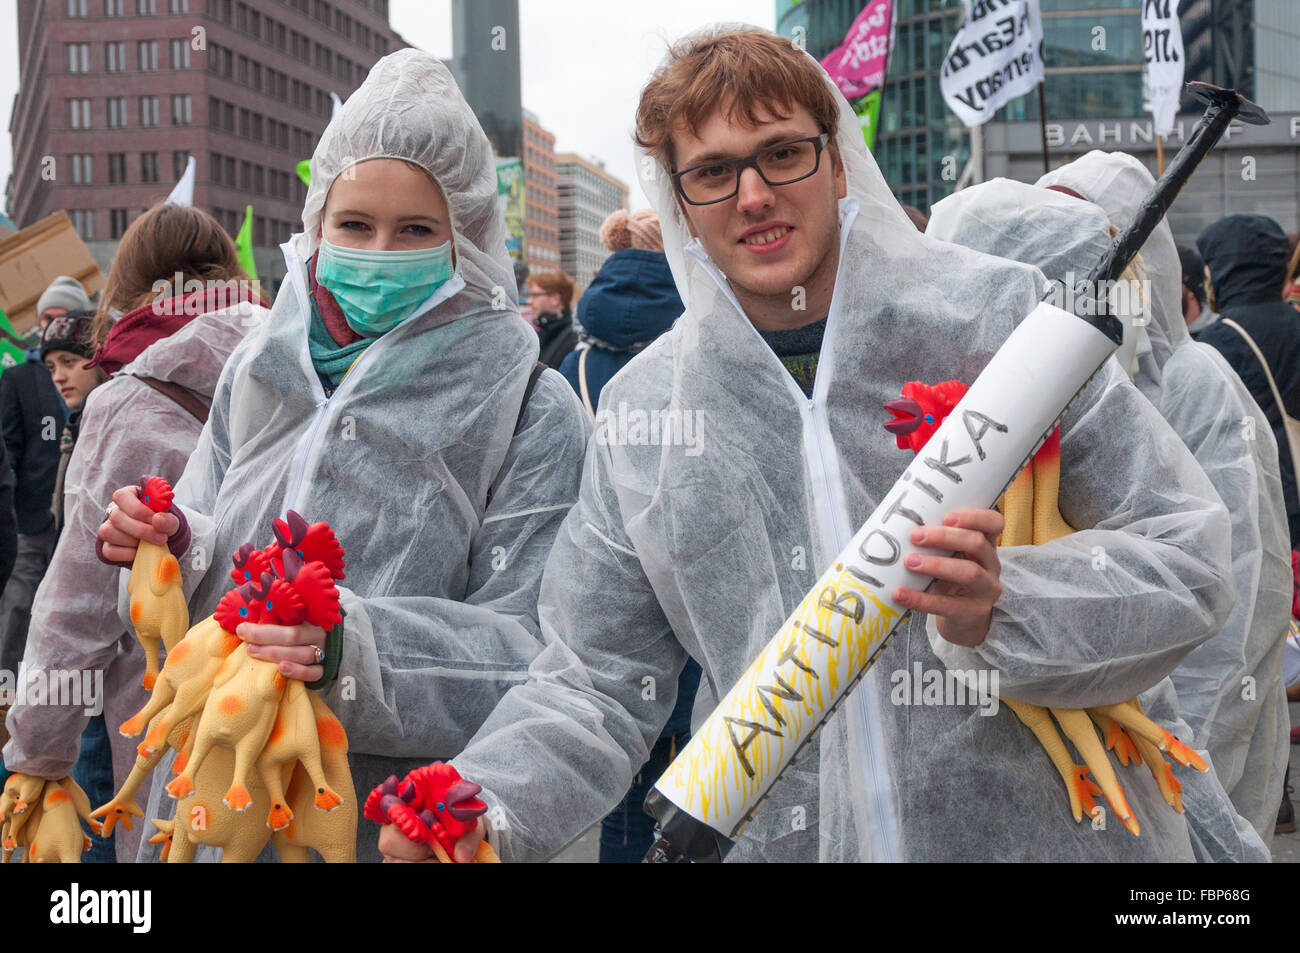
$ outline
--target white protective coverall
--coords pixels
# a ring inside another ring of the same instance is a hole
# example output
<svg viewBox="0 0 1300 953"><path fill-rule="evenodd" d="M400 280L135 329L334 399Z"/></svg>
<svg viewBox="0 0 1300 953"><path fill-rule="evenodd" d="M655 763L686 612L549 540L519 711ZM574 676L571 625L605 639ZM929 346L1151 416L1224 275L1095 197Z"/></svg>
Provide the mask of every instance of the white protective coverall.
<svg viewBox="0 0 1300 953"><path fill-rule="evenodd" d="M360 800L384 778L460 751L510 686L525 681L530 660L542 649L535 612L543 565L564 516L576 499L589 424L564 378L549 370L539 379L516 433L525 387L538 355L537 334L519 317L491 146L446 68L429 54L408 48L382 58L330 122L313 156L302 231L283 246L288 274L268 321L233 353L217 388L210 421L176 490L176 502L189 519L196 555L180 559L194 620L209 614L231 585L229 556L248 540L261 547L272 541L271 521L293 508L310 521L327 520L346 552L346 578L338 583L345 616L339 678L320 693L347 730L353 779ZM455 275L409 319L374 341L328 400L308 354L307 261L317 248L317 230L330 184L355 163L377 157L404 159L430 172L447 198L454 235ZM358 860L377 860L378 827L362 818L357 842Z"/></svg>
<svg viewBox="0 0 1300 953"><path fill-rule="evenodd" d="M1175 393L1178 403L1169 422L1175 425L1227 504L1232 521L1234 566L1238 597L1225 629L1195 650L1175 673L1175 677L1220 640L1231 643L1234 620L1250 618L1263 557L1256 548L1260 538L1258 512L1261 502L1267 511L1271 497L1282 505L1275 461L1269 472L1262 459L1272 443L1272 432L1249 448L1242 438L1241 420L1259 408L1240 399L1241 385L1232 386L1217 369L1201 372L1199 359L1189 364L1202 384L1194 395L1181 390L1165 394L1159 383L1159 364L1167 363L1170 350L1161 319L1149 325L1150 355L1138 358L1140 388L1163 409L1167 398ZM1039 267L1049 279L1075 288L1083 282L1111 243L1111 222L1101 207L1058 192L1005 179L996 179L952 195L933 206L927 235ZM1211 767L1206 775L1178 767L1174 773L1184 788L1183 803L1199 861L1269 861L1266 839L1239 815L1215 773L1217 760L1181 718L1170 678L1142 695L1145 710L1168 730L1200 751ZM1147 298L1126 285L1112 302L1126 321L1126 335L1135 321L1143 322L1150 313ZM1172 251L1172 238L1166 234L1149 240L1158 267L1164 237ZM1227 667L1221 676L1242 688L1237 667ZM1270 524L1285 541L1286 523L1276 513ZM1276 592L1260 592L1265 604L1278 601ZM1128 784L1133 771L1117 770L1122 784ZM1091 307L1091 298L1078 297L1076 307ZM1146 287L1149 294L1161 277L1153 277ZM1238 638L1235 650L1240 660L1244 648ZM1186 388L1193 376L1183 376L1179 385ZM1250 496L1242 496L1243 486L1252 489ZM1157 231L1168 233L1167 223ZM1157 274L1172 274L1157 267Z"/></svg>
<svg viewBox="0 0 1300 953"><path fill-rule="evenodd" d="M1272 841L1282 780L1288 757L1289 717L1281 675L1282 654L1290 616L1292 585L1289 537L1279 473L1278 450L1270 425L1240 378L1213 347L1192 341L1181 313L1181 266L1170 228L1164 221L1141 250L1153 302L1148 330L1153 351L1139 361L1135 382L1190 448L1232 515L1232 568L1238 600L1222 631L1191 653L1172 673L1180 713L1194 731L1195 747L1209 750L1220 778L1238 809L1268 845ZM1115 227L1129 225L1155 180L1141 161L1128 154L1093 151L1040 179L1039 185L1064 185L1102 207Z"/></svg>
<svg viewBox="0 0 1300 953"><path fill-rule="evenodd" d="M77 673L84 685L102 676L102 704L111 744L115 789L123 783L135 761L138 739L121 736L116 728L143 706L149 695L140 684L145 668L144 654L133 632L118 615L118 569L97 560L95 538L113 491L151 474L178 481L203 426L177 403L131 376L136 375L172 382L210 400L227 358L247 333L267 318L268 310L256 304L242 303L197 316L177 331L145 348L120 374L89 393L65 481L65 525L52 561L37 592L20 681L49 680L52 673ZM48 778L68 776L79 757L81 736L87 724L86 703L56 704L57 698L48 695L41 704L16 704L6 719L12 737L4 752L7 769ZM113 829L118 860L133 860L145 825L136 822L130 832L120 825Z"/></svg>
<svg viewBox="0 0 1300 953"><path fill-rule="evenodd" d="M664 411L693 415L701 429L695 445L658 440L606 416L589 444L580 499L563 524L543 580L540 609L545 651L533 664L528 684L513 688L454 765L485 788L493 840L506 860L546 857L566 845L620 799L674 705L674 684L688 654L700 661L715 698L728 690L911 461L884 427L883 405L908 381L973 380L1014 326L1036 306L1045 284L1038 270L929 239L910 225L865 147L853 111L825 78L841 108L835 142L846 167L848 198L841 202L841 259L811 399L807 398L740 309L725 279L690 236L665 167L642 155L643 186L663 225L665 249L686 309L679 321L608 383L601 407L662 420ZM976 705L892 704L893 688L917 666L994 669L1029 702L1077 707L1126 699L1155 683L1221 625L1231 607L1226 512L1188 451L1117 366L1108 361L1064 418L1062 513L1083 531L1049 545L1002 550L1002 594L986 641L974 650L933 642L920 618L901 625L879 660L811 746L780 779L727 859L816 860L1191 860L1186 824L1165 806L1149 776L1132 781L1127 792L1145 827L1138 839L1113 822L1103 831L1072 821L1057 773L1033 736L1008 710L984 716ZM1104 572L1093 567L1098 545L1108 553Z"/></svg>

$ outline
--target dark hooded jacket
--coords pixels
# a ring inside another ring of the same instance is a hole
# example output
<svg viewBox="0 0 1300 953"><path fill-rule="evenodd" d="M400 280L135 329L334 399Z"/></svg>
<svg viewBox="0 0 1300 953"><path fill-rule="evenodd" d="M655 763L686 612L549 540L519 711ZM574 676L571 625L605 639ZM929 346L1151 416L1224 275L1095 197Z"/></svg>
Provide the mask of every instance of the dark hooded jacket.
<svg viewBox="0 0 1300 953"><path fill-rule="evenodd" d="M684 310L665 255L661 252L638 249L626 249L615 252L606 260L579 302L578 320L583 329L583 341L591 347L585 361L586 384L593 412L598 405L600 391L609 380L642 349L670 327ZM575 351L567 356L559 369L581 398L582 392L578 373L580 353Z"/></svg>
<svg viewBox="0 0 1300 953"><path fill-rule="evenodd" d="M46 367L40 361L29 361L6 370L0 377L0 422L9 462L15 474L14 502L18 532L22 534L38 534L48 529L54 520L50 506L59 460L59 445L67 411Z"/></svg>
<svg viewBox="0 0 1300 953"><path fill-rule="evenodd" d="M1289 255L1289 242L1280 225L1267 216L1255 214L1231 215L1206 228L1197 240L1198 249L1209 270L1218 313L1240 324L1252 337L1266 359L1288 414L1300 419L1300 314L1279 296ZM1269 421L1276 438L1292 548L1300 548L1300 499L1283 421L1262 366L1240 333L1220 321L1206 329L1197 340L1215 347L1239 375Z"/></svg>
<svg viewBox="0 0 1300 953"><path fill-rule="evenodd" d="M4 443L0 440L0 591L2 591L10 575L16 558L17 544L17 529L15 512L13 503L15 482L12 470L9 465Z"/></svg>
<svg viewBox="0 0 1300 953"><path fill-rule="evenodd" d="M571 353L578 340L578 335L574 325L571 311L566 306L561 313L542 312L535 321L539 337L539 362L553 369L558 369L567 354Z"/></svg>

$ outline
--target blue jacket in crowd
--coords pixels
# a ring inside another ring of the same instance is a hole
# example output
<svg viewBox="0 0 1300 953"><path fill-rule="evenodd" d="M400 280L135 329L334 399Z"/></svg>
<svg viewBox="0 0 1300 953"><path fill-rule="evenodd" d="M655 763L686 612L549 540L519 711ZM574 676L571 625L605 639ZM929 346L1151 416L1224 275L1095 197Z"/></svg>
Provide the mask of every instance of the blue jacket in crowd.
<svg viewBox="0 0 1300 953"><path fill-rule="evenodd" d="M577 316L583 331L581 342L591 347L585 361L585 376L592 412L598 407L600 389L637 353L670 327L684 310L664 253L639 249L615 251L605 262L579 301ZM580 350L565 357L560 370L581 398L582 394L578 374Z"/></svg>

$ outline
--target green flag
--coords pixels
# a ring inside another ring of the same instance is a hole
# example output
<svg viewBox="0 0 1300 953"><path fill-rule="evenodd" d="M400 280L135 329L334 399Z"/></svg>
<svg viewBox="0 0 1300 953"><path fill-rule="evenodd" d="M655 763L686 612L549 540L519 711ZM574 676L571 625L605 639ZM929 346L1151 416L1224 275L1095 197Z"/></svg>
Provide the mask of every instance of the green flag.
<svg viewBox="0 0 1300 953"><path fill-rule="evenodd" d="M868 151L873 151L880 108L882 93L881 89L877 88L855 102L853 108L858 117Z"/></svg>
<svg viewBox="0 0 1300 953"><path fill-rule="evenodd" d="M309 187L311 183L310 158L297 163L296 168L296 173L304 184Z"/></svg>
<svg viewBox="0 0 1300 953"><path fill-rule="evenodd" d="M252 239L253 208L251 204L246 206L246 215L236 238L238 258L242 267L249 278L257 281L258 277L254 261Z"/></svg>
<svg viewBox="0 0 1300 953"><path fill-rule="evenodd" d="M0 374L5 369L23 363L26 358L22 340L17 334L5 315L0 310Z"/></svg>

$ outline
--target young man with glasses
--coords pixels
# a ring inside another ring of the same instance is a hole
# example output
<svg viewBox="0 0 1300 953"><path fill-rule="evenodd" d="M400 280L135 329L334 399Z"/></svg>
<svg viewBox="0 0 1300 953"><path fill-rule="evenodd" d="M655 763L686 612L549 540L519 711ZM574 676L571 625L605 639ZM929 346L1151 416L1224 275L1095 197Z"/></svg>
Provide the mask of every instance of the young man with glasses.
<svg viewBox="0 0 1300 953"><path fill-rule="evenodd" d="M686 313L607 385L577 504L564 523L544 574L538 614L547 647L453 764L485 790L488 838L505 860L544 859L576 837L618 800L673 707L676 678L689 654L705 671L698 714L729 690L910 462L885 427L882 406L908 381L972 380L1041 294L1037 270L928 239L911 226L863 145L852 111L814 61L782 39L757 30L704 31L679 43L643 92L637 123L643 185L655 208ZM1231 603L1226 512L1185 448L1111 361L1073 403L1063 422L1061 510L1081 532L1044 546L996 549L1003 518L992 509L950 513L942 526L912 526L912 539L934 553L908 565L939 580L925 593L900 588L892 595L915 612L751 818L728 860L1190 860L1188 827L1164 803L1150 776L1124 775L1130 803L1141 818L1142 838L1133 838L1115 818L1101 829L1074 822L1057 773L1029 730L995 704L899 693L899 681L925 672L984 671L1027 702L1077 708L1129 699L1156 682L1223 622ZM388 827L380 849L392 859L421 860L427 853ZM672 420L695 422L696 440L678 441Z"/></svg>

